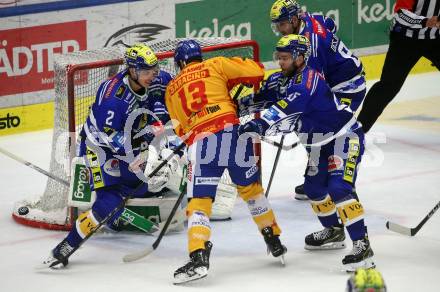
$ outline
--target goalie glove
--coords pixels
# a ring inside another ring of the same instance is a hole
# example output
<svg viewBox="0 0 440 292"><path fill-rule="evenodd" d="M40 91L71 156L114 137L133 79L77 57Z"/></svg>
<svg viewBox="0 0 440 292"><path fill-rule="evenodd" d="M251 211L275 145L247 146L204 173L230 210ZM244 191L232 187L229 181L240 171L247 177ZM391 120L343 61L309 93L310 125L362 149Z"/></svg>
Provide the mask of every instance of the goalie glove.
<svg viewBox="0 0 440 292"><path fill-rule="evenodd" d="M180 158L178 154L174 154L167 162L153 177L148 180L148 187L149 191L154 193L159 192L166 187L171 179L176 173L179 168L179 164ZM153 170L157 168L163 161L163 160L167 158L174 152L168 149L162 149L160 155L159 159L152 163L150 169ZM145 173L146 177L149 174Z"/></svg>

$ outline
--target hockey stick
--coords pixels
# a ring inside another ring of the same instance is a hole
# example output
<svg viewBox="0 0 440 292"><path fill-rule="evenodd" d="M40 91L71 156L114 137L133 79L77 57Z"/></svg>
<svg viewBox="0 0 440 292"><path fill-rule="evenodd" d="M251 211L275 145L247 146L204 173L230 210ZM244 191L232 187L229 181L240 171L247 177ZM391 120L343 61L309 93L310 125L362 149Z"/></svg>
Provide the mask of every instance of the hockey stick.
<svg viewBox="0 0 440 292"><path fill-rule="evenodd" d="M0 152L14 160L15 160L39 172L56 181L67 186L69 186L69 182L60 178L45 170L23 159L19 157L0 147Z"/></svg>
<svg viewBox="0 0 440 292"><path fill-rule="evenodd" d="M140 259L147 256L155 250L159 245L168 228L176 213L178 208L180 205L183 198L186 193L186 184L184 184L180 194L168 217L157 238L151 246L149 246L143 250L129 254L128 254L123 257L123 261L126 262L132 262Z"/></svg>
<svg viewBox="0 0 440 292"><path fill-rule="evenodd" d="M152 245L140 251L134 253L128 254L123 257L123 262L130 262L135 261L147 256L153 252L159 245L169 226L186 192L186 182L182 181L181 192L171 212L168 217L166 222L161 231L158 237ZM235 101L241 93L245 85L240 84L240 85L232 98L233 101Z"/></svg>
<svg viewBox="0 0 440 292"><path fill-rule="evenodd" d="M423 219L416 227L412 228L407 227L388 221L386 222L386 226L389 230L405 235L411 236L415 236L418 232L423 226L433 215L440 207L440 200L434 207Z"/></svg>
<svg viewBox="0 0 440 292"><path fill-rule="evenodd" d="M105 217L92 229L90 231L83 239L78 246L68 251L64 258L68 258L86 242L90 237L113 217L113 216L124 208L128 200L129 200L133 197L127 195L124 200ZM176 149L174 149L172 153L150 173L147 177L150 178L154 176L172 157L174 155L180 151L185 147L185 143L181 143ZM60 263L56 261L51 264L52 265L47 266L43 264L40 268L52 267ZM138 186L137 186L134 192L136 193L143 186L143 182ZM165 228L161 229L164 230Z"/></svg>
<svg viewBox="0 0 440 292"><path fill-rule="evenodd" d="M278 163L282 148L284 141L285 136L283 135L281 138L280 142L280 146L277 151L270 177L268 185L265 193L265 197L267 198L270 191L271 186L273 181L274 176Z"/></svg>
<svg viewBox="0 0 440 292"><path fill-rule="evenodd" d="M21 163L35 170L59 183L64 185L68 187L70 186L69 182L43 169L19 157L0 147L0 152L11 158L16 161ZM145 226L155 225L153 222L149 220L144 218L135 212L126 208L124 211L132 215L131 217L136 219L137 223L133 222L128 222L133 226L147 233L151 233L145 229ZM123 216L126 213L123 213L121 218L125 218ZM160 228L161 224L157 227Z"/></svg>
<svg viewBox="0 0 440 292"><path fill-rule="evenodd" d="M290 150L298 146L299 142L296 142L290 145L285 145L281 143L274 141L263 136L261 136L260 139L264 142L265 142L274 146L282 149L283 150Z"/></svg>

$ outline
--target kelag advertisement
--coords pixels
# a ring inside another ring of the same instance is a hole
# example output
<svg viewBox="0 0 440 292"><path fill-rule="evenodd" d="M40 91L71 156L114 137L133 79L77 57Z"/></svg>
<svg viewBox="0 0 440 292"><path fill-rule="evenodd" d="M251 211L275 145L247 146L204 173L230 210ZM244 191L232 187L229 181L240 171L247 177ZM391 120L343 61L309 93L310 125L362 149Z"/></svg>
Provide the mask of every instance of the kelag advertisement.
<svg viewBox="0 0 440 292"><path fill-rule="evenodd" d="M271 30L269 12L273 2L265 0L227 0L219 1L210 0L176 4L176 37L202 37L231 36L256 40L262 48L262 61L271 61L273 48L278 38ZM388 30L390 21L393 16L393 9L394 1L390 0L310 0L300 1L303 10L311 12L319 12L334 19L338 27L338 34L348 47L355 49L380 46L388 44Z"/></svg>
<svg viewBox="0 0 440 292"><path fill-rule="evenodd" d="M40 123L50 127L46 122L53 120L54 79L53 62L56 55L76 51L101 48L122 44L132 44L138 42L161 41L178 37L233 37L256 40L260 46L260 59L264 62L272 61L273 48L279 37L275 35L271 29L269 12L274 0L169 0L165 1L149 0L52 1L48 0L30 0L28 1L12 1L0 6L0 135L7 130L22 127L39 128ZM382 53L386 51L390 21L393 16L394 0L299 0L303 10L313 13L318 12L333 18L338 28L338 34L349 48L356 49L369 49L367 53ZM376 71L380 70L381 59L363 63L368 67L368 62L373 63ZM28 115L36 110L41 114L30 119ZM21 108L32 104L32 110Z"/></svg>

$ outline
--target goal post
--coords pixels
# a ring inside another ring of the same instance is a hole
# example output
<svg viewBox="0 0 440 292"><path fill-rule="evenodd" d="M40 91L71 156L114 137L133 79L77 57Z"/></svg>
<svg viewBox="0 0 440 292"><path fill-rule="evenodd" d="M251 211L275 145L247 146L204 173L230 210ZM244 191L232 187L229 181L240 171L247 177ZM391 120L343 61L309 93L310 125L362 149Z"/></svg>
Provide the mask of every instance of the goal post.
<svg viewBox="0 0 440 292"><path fill-rule="evenodd" d="M76 145L78 136L83 124L87 117L91 106L95 99L96 91L101 83L123 69L125 67L123 57L125 47L120 46L95 50L82 51L56 56L54 64L55 99L54 104L54 125L52 142L51 159L49 172L65 180L70 182L70 168L72 159L76 156ZM48 178L44 193L15 203L12 216L19 223L34 227L55 230L70 230L72 222L76 216L76 208L67 207L69 187ZM205 38L196 40L201 44L203 55L205 59L217 56L231 57L236 56L244 57L259 61L259 46L255 41L226 38ZM184 39L174 39L159 42L147 43L158 57L160 69L165 71L174 76L177 74L173 59L174 49L178 42ZM255 155L261 157L260 143L255 143ZM226 172L221 180L227 184L233 185ZM240 95L241 96L251 93L253 89L245 88ZM253 117L243 117L241 122L246 121ZM230 93L233 97L236 87Z"/></svg>

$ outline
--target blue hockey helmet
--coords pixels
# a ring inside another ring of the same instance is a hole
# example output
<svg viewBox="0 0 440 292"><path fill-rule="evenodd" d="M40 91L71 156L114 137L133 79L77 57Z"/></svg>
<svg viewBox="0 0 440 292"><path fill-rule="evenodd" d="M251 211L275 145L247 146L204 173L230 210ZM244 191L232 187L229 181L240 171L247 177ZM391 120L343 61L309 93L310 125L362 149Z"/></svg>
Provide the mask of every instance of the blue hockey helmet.
<svg viewBox="0 0 440 292"><path fill-rule="evenodd" d="M137 70L144 70L157 69L158 59L151 48L144 44L136 44L126 49L124 56L126 64L130 68L134 68Z"/></svg>
<svg viewBox="0 0 440 292"><path fill-rule="evenodd" d="M199 43L194 40L183 40L178 43L174 52L174 60L177 65L181 62L188 63L188 60L194 59L198 59L202 60L202 51L200 46Z"/></svg>
<svg viewBox="0 0 440 292"><path fill-rule="evenodd" d="M271 8L270 12L270 16L272 23L277 23L285 20L289 20L294 16L298 16L298 13L299 15L301 9L299 4L294 0L279 0L275 1Z"/></svg>
<svg viewBox="0 0 440 292"><path fill-rule="evenodd" d="M311 47L310 42L307 37L301 35L291 34L282 37L278 42L276 46L276 52L287 52L292 54L293 59L296 59L299 55L303 55L306 63L311 53Z"/></svg>

